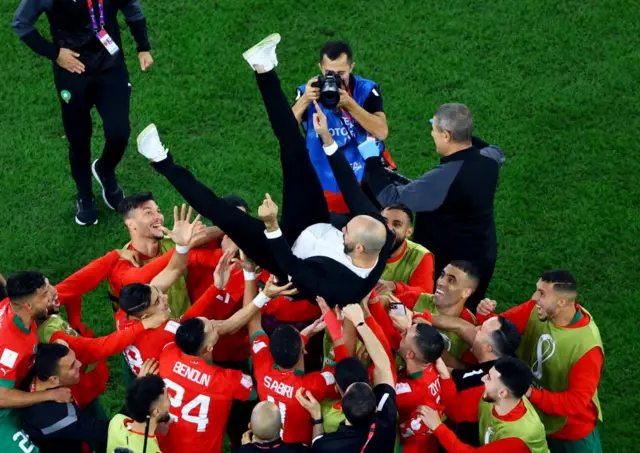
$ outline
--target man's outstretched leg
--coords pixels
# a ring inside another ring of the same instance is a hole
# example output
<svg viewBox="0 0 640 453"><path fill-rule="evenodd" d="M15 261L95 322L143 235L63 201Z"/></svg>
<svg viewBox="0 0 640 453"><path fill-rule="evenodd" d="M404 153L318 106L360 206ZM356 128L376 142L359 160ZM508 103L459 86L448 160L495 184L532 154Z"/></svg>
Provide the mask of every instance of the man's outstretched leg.
<svg viewBox="0 0 640 453"><path fill-rule="evenodd" d="M211 190L199 181L186 169L174 163L172 157L164 147L161 142L155 125L151 124L140 133L137 140L138 151L152 162L153 167L160 173L164 175L189 204L199 213L210 220L230 237L246 255L262 267L280 278L285 278L287 274L282 272L274 259L264 232L264 223L252 217L219 197Z"/></svg>
<svg viewBox="0 0 640 453"><path fill-rule="evenodd" d="M275 68L278 64L275 51L277 45L280 41L280 35L274 33L244 53L243 57L256 72L257 83L262 95L272 128L280 144L280 153L283 175L283 207L281 227L286 238L292 244L303 230L315 223L330 223L329 211L320 182L310 159L305 140L300 131L288 101L281 87Z"/></svg>

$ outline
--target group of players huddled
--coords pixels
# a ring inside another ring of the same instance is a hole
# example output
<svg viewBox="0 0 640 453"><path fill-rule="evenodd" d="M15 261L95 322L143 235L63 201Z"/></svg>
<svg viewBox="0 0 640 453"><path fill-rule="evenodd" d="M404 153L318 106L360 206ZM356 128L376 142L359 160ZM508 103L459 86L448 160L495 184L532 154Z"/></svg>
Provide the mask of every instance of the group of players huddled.
<svg viewBox="0 0 640 453"><path fill-rule="evenodd" d="M165 218L151 192L128 195L118 207L131 241L92 262L55 286L38 271L19 272L2 281L0 312L0 451L9 453L47 451L71 452L128 449L134 452L222 452L225 430L233 447L245 451L392 452L497 452L600 451L597 426L601 413L597 390L604 359L601 339L593 318L577 301L576 279L565 270L543 272L529 301L497 315L497 302L484 298L473 313L466 304L478 286L479 272L471 261L453 261L434 277L434 255L410 239L414 214L402 204L388 206L372 216L357 215L341 230L314 221L297 231L287 259L277 243L288 227L278 225L276 205L268 195L258 213L278 266L272 270L235 238L248 239L234 230L234 235L207 213L201 196L186 195L197 181L181 186L171 157L160 144L154 129L137 142L141 153L182 192L188 202L219 227L207 227L184 205L174 208L173 229L165 227ZM275 48L273 38L244 54L256 75L284 157L289 139L274 114ZM82 298L108 279L117 330L106 337L96 337L82 319ZM110 382L106 358L121 354L127 392L121 413L108 420L98 401ZM355 202L354 187L340 178L339 155L326 137L326 124L319 109L313 124L348 204ZM347 270L344 290L359 295L357 300L335 300L325 284L314 286L308 275L333 276L335 262ZM250 207L240 197L215 198L245 215ZM333 245L338 241L345 250L320 250L317 244ZM359 293L346 277L368 286ZM387 223L378 235L377 218Z"/></svg>

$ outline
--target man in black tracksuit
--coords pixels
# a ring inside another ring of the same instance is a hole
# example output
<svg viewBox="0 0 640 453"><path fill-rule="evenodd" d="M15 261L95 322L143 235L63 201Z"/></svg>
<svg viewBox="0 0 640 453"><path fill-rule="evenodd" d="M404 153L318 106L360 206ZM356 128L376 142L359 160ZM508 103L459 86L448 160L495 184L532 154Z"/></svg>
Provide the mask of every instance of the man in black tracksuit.
<svg viewBox="0 0 640 453"><path fill-rule="evenodd" d="M104 200L109 208L116 209L124 194L115 177L115 168L122 158L130 135L129 117L131 86L123 54L117 16L120 9L123 13L137 44L137 49L142 71L146 70L152 63L145 19L138 0L22 0L15 14L12 24L13 30L34 52L53 61L54 81L62 109L62 116L65 133L69 141L69 156L72 174L77 187L77 207L76 222L81 225L92 225L98 222L96 204L92 191L92 173L100 184ZM90 142L92 131L91 110L94 105L97 109L103 121L105 137L105 146L101 157L92 164ZM52 41L46 40L34 26L42 13L46 14L49 21Z"/></svg>
<svg viewBox="0 0 640 453"><path fill-rule="evenodd" d="M395 185L383 168L379 158L367 158L366 163L366 180L382 206L401 203L416 213L416 224L412 239L432 251L435 258L435 279L439 278L444 267L454 260L467 260L477 266L481 273L478 287L468 302L473 310L484 296L494 271L497 254L497 244L493 210L494 195L497 187L499 168L505 158L501 149L473 137L473 123L469 109L461 104L444 104L437 110L432 122L432 135L438 152L441 156L440 164L418 179L406 185Z"/></svg>

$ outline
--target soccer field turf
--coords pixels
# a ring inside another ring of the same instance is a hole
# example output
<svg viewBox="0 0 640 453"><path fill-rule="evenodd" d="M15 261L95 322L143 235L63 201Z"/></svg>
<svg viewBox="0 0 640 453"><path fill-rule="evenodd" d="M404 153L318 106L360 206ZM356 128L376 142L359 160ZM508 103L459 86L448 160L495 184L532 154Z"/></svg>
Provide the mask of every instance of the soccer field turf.
<svg viewBox="0 0 640 453"><path fill-rule="evenodd" d="M426 121L440 103L465 102L474 112L477 135L502 147L507 154L495 203L500 255L489 294L499 302L498 312L530 298L539 274L547 268L567 268L577 275L581 303L594 315L602 334L607 358L599 391L606 423L601 430L605 452L634 452L638 414L638 377L635 304L640 300L638 246L640 185L631 181L640 174L638 97L640 76L639 3L629 0L508 1L412 1L324 2L212 0L191 1L143 0L156 64L146 74L139 71L133 42L126 26L122 28L133 90L131 145L117 173L125 191L152 190L166 214L181 197L135 150L135 137L149 122L156 122L165 145L202 180L222 194L235 193L248 199L254 213L267 190L278 200L281 186L277 147L248 66L240 56L245 49L273 31L282 33L278 71L288 93L317 73L317 51L325 39L350 39L355 51L356 73L379 82L391 131L387 143L402 173L415 178L438 162ZM80 228L74 222L74 191L50 63L32 53L12 33L8 26L18 1L3 0L0 4L2 54L0 110L0 226L0 271L6 275L21 269L38 269L56 283L96 257L125 244L129 239L121 220L98 199L100 222L96 227ZM108 334L114 327L105 284L84 299L84 320L97 334ZM123 404L120 360L111 358L111 387L102 400L111 414ZM95 114L94 157L98 157L103 143L101 123Z"/></svg>

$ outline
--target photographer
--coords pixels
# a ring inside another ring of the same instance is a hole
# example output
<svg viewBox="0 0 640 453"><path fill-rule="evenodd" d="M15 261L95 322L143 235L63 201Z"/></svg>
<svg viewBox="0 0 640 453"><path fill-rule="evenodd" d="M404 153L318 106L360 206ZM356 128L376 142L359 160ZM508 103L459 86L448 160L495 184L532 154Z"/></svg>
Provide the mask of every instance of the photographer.
<svg viewBox="0 0 640 453"><path fill-rule="evenodd" d="M355 65L350 45L344 41L329 41L322 46L320 53L320 64L321 76L313 78L297 89L296 101L292 109L296 119L305 128L307 147L325 193L330 211L341 213L347 212L347 208L325 154L322 149L322 143L312 126L314 109L312 103L318 101L327 117L331 134L339 147L343 150L360 183L364 173L364 161L358 150L358 146L366 141L369 136L379 141L380 150L384 151L384 145L381 141L387 138L388 132L387 121L383 109L383 101L378 87L375 82L352 74Z"/></svg>

